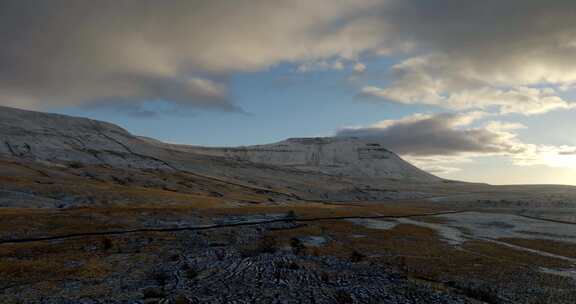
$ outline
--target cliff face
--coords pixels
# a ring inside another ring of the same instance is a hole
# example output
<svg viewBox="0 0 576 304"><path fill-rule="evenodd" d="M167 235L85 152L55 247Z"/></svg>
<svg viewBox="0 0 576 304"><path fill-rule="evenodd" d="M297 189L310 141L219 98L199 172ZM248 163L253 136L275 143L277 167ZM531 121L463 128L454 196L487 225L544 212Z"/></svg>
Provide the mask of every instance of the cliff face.
<svg viewBox="0 0 576 304"><path fill-rule="evenodd" d="M223 157L233 160L279 166L309 171L314 171L334 175L354 177L365 177L401 179L409 179L423 181L437 181L441 179L415 167L403 160L399 156L385 148L385 143L372 140L365 140L357 138L347 138L328 137L324 138L294 138L272 144L232 148L214 148L183 146L172 146L176 149L185 150L200 154Z"/></svg>

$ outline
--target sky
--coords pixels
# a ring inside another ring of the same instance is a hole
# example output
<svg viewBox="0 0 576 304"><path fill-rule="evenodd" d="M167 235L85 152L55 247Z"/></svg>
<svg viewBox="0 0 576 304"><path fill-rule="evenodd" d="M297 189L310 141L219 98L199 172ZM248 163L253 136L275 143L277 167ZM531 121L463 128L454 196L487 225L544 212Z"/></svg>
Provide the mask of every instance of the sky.
<svg viewBox="0 0 576 304"><path fill-rule="evenodd" d="M157 138L167 142L214 146L232 146L271 143L291 137L348 136L384 140L389 148L417 166L445 178L500 184L576 184L576 27L576 2L572 0L495 0L473 1L451 0L247 0L241 1L209 0L0 0L0 105L82 116L113 122L136 134Z"/></svg>

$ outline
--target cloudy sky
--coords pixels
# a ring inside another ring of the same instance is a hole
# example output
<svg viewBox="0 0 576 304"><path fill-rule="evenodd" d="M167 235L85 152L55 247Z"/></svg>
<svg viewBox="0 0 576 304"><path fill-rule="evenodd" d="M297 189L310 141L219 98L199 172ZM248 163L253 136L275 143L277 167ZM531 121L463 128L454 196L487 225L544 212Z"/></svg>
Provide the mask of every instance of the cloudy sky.
<svg viewBox="0 0 576 304"><path fill-rule="evenodd" d="M576 2L572 0L492 0L474 1L452 0L245 0L241 1L219 0L0 0L0 105L86 116L118 123L134 133L173 142L203 145L238 145L267 143L290 137L327 136L352 136L385 139L393 150L423 168L443 177L494 183L576 183Z"/></svg>

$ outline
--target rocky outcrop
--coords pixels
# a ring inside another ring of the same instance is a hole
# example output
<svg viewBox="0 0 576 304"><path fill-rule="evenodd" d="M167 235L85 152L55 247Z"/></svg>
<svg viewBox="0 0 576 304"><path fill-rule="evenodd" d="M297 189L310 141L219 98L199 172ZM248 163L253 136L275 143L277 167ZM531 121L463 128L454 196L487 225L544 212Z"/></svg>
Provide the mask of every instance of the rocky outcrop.
<svg viewBox="0 0 576 304"><path fill-rule="evenodd" d="M377 178L384 178L433 182L441 179L419 169L405 161L393 152L386 149L386 143L373 140L354 138L326 137L322 138L293 138L273 144L230 148L214 148L174 145L170 145L173 149L214 156L219 156L232 160L257 163L309 171L314 171L337 176Z"/></svg>
<svg viewBox="0 0 576 304"><path fill-rule="evenodd" d="M169 166L164 162L152 156L157 149L123 129L115 125L100 121L63 115L34 112L4 107L0 107L0 155L36 160L92 164L105 164L122 167L167 169Z"/></svg>

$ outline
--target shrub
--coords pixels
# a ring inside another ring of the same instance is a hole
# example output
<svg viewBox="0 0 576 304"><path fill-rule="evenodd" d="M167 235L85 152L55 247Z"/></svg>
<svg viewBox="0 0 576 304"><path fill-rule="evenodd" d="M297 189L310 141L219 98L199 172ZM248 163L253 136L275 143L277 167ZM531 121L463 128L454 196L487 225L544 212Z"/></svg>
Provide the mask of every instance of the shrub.
<svg viewBox="0 0 576 304"><path fill-rule="evenodd" d="M174 299L174 304L187 304L192 303L186 296L182 295L177 295Z"/></svg>
<svg viewBox="0 0 576 304"><path fill-rule="evenodd" d="M168 282L170 278L169 274L166 272L159 269L152 271L151 277L157 284L161 286L165 286Z"/></svg>
<svg viewBox="0 0 576 304"><path fill-rule="evenodd" d="M364 260L366 257L365 255L355 250L351 253L350 257L350 261L354 263L360 262Z"/></svg>
<svg viewBox="0 0 576 304"><path fill-rule="evenodd" d="M290 245L294 254L297 255L301 254L306 248L305 246L300 239L296 238L292 238L290 241Z"/></svg>
<svg viewBox="0 0 576 304"><path fill-rule="evenodd" d="M184 273L184 275L186 278L191 280L196 278L198 275L198 271L193 267L187 264L184 264L181 268L181 269Z"/></svg>
<svg viewBox="0 0 576 304"><path fill-rule="evenodd" d="M335 295L334 297L335 301L335 303L340 304L347 304L354 303L354 300L352 296L349 292L342 290L338 290Z"/></svg>
<svg viewBox="0 0 576 304"><path fill-rule="evenodd" d="M275 253L278 249L278 242L276 238L272 236L265 236L259 240L255 246L251 247L244 248L240 250L240 254L244 257L250 257L262 254L269 253Z"/></svg>
<svg viewBox="0 0 576 304"><path fill-rule="evenodd" d="M82 168L85 166L82 163L78 162L72 162L68 164L68 167L70 168L77 169Z"/></svg>
<svg viewBox="0 0 576 304"><path fill-rule="evenodd" d="M256 250L257 253L274 253L276 252L278 248L277 247L278 243L276 238L271 236L265 236L258 242Z"/></svg>
<svg viewBox="0 0 576 304"><path fill-rule="evenodd" d="M288 269L293 270L299 270L300 268L300 267L296 262L292 261L279 261L274 263L275 267L280 268Z"/></svg>
<svg viewBox="0 0 576 304"><path fill-rule="evenodd" d="M296 215L295 211L291 210L287 212L286 219L290 220L294 220L297 219L297 215Z"/></svg>
<svg viewBox="0 0 576 304"><path fill-rule="evenodd" d="M498 293L498 288L493 286L489 286L485 284L472 282L472 283L449 282L447 286L453 287L459 290L463 294L470 298L484 302L493 304L502 303L503 301L499 298Z"/></svg>
<svg viewBox="0 0 576 304"><path fill-rule="evenodd" d="M497 290L486 286L482 286L476 287L469 286L469 287L462 289L462 291L466 296L483 302L490 303L501 303L501 301L497 294Z"/></svg>
<svg viewBox="0 0 576 304"><path fill-rule="evenodd" d="M153 299L162 298L166 297L166 293L162 290L159 288L154 287L151 287L144 289L142 292L144 299Z"/></svg>
<svg viewBox="0 0 576 304"><path fill-rule="evenodd" d="M113 244L112 240L108 238L104 238L102 241L102 246L105 251L107 251L113 248Z"/></svg>

